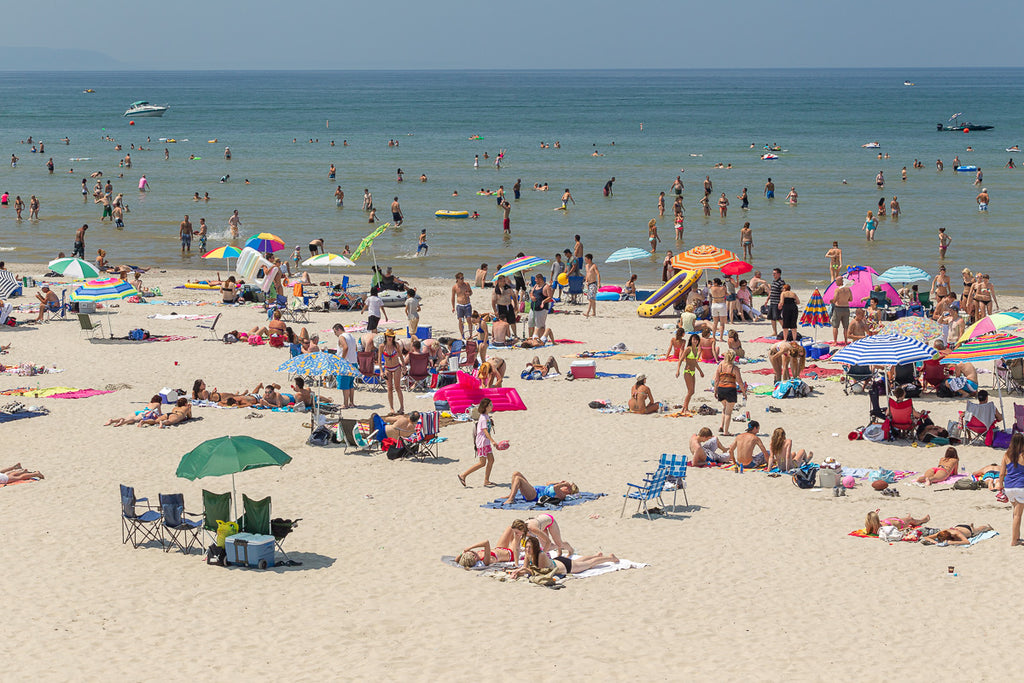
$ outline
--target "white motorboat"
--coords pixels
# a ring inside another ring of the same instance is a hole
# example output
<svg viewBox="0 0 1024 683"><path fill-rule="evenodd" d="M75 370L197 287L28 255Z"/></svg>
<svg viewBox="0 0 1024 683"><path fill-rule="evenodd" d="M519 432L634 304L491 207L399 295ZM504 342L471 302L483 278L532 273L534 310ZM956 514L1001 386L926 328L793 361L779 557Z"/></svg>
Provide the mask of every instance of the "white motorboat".
<svg viewBox="0 0 1024 683"><path fill-rule="evenodd" d="M123 116L126 117L161 117L170 108L166 105L153 105L146 101L138 101L133 103L126 111Z"/></svg>

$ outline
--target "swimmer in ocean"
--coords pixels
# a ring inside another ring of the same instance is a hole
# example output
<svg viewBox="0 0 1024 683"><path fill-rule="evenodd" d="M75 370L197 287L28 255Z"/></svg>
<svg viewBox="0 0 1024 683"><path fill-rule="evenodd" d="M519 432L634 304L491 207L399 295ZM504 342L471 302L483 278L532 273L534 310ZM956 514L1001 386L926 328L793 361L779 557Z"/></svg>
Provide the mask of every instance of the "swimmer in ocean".
<svg viewBox="0 0 1024 683"><path fill-rule="evenodd" d="M649 235L648 239L650 244L650 250L653 254L655 252L658 244L661 241L657 231L656 219L651 218L649 222L648 227L649 231Z"/></svg>
<svg viewBox="0 0 1024 683"><path fill-rule="evenodd" d="M795 187L791 187L791 189L786 198L788 202L792 205L796 205L798 201L798 195Z"/></svg>
<svg viewBox="0 0 1024 683"><path fill-rule="evenodd" d="M748 191L745 186L741 194L736 197L741 200L741 209L746 210L749 208Z"/></svg>
<svg viewBox="0 0 1024 683"><path fill-rule="evenodd" d="M428 255L427 254L429 247L426 240L427 238L426 229L422 229L419 238L419 242L417 248L417 256L422 251L424 255Z"/></svg>
<svg viewBox="0 0 1024 683"><path fill-rule="evenodd" d="M561 209L567 209L567 204L571 201L575 206L575 202L568 187L567 189L566 187L561 198L562 204Z"/></svg>
<svg viewBox="0 0 1024 683"><path fill-rule="evenodd" d="M938 230L939 248L939 255L940 259L944 259L946 255L948 248L952 241L951 237L946 232L944 227L940 227Z"/></svg>
<svg viewBox="0 0 1024 683"><path fill-rule="evenodd" d="M770 177L769 177L764 187L765 199L774 199L775 193L775 186Z"/></svg>
<svg viewBox="0 0 1024 683"><path fill-rule="evenodd" d="M976 201L978 206L978 210L982 212L987 211L989 200L989 196L987 192L987 188L982 188L981 192L976 196Z"/></svg>

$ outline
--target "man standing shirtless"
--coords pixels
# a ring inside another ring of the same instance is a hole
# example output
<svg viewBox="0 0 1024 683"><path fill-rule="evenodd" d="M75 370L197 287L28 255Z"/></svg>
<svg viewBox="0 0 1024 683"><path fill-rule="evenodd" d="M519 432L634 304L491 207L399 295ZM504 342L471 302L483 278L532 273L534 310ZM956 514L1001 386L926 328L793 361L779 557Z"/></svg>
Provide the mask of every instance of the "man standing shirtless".
<svg viewBox="0 0 1024 683"><path fill-rule="evenodd" d="M465 339L465 324L472 316L471 293L471 287L464 279L464 275L461 271L455 274L455 283L452 288L451 293L451 298L452 312L456 314L460 333L460 338Z"/></svg>
<svg viewBox="0 0 1024 683"><path fill-rule="evenodd" d="M239 234L240 219L239 218L238 211L237 209L233 211L233 213L228 220L228 225L233 239L238 238Z"/></svg>
<svg viewBox="0 0 1024 683"><path fill-rule="evenodd" d="M848 334L850 319L850 304L852 300L852 291L849 285L845 284L842 275L835 278L836 288L833 296L831 317L830 319L833 335L833 344L836 344L840 325L842 326L844 339L844 343L849 343Z"/></svg>
<svg viewBox="0 0 1024 683"><path fill-rule="evenodd" d="M593 260L593 255L588 253L584 256L586 293L588 301L588 307L583 317L596 316L596 299L600 284L600 275L599 270Z"/></svg>
<svg viewBox="0 0 1024 683"><path fill-rule="evenodd" d="M191 244L193 232L193 228L188 215L185 215L183 220L179 226L179 236L181 244L181 250L183 254L187 251L191 252Z"/></svg>
<svg viewBox="0 0 1024 683"><path fill-rule="evenodd" d="M398 197L396 195L391 205L391 210L395 227L401 227L404 218L398 201Z"/></svg>

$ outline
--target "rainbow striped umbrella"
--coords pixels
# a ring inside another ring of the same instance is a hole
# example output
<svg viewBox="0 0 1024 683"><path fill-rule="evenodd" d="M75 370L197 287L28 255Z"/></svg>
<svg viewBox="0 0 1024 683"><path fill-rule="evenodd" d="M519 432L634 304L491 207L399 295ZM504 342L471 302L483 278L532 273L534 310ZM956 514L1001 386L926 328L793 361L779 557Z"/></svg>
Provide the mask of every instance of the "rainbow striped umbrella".
<svg viewBox="0 0 1024 683"><path fill-rule="evenodd" d="M116 277L108 279L88 281L73 291L71 301L80 301L93 302L124 299L133 296L139 295L139 291L127 282Z"/></svg>
<svg viewBox="0 0 1024 683"><path fill-rule="evenodd" d="M992 332L964 342L939 361L944 364L954 364L967 361L972 362L980 362L993 360L1024 357L1024 338L1000 332Z"/></svg>
<svg viewBox="0 0 1024 683"><path fill-rule="evenodd" d="M206 259L211 258L236 258L241 254L241 250L237 247L229 245L225 245L208 252L202 255L202 258Z"/></svg>
<svg viewBox="0 0 1024 683"><path fill-rule="evenodd" d="M815 289L812 294L807 303L804 311L800 319L801 326L808 327L824 327L830 325L830 320L826 305L819 290Z"/></svg>
<svg viewBox="0 0 1024 683"><path fill-rule="evenodd" d="M916 316L908 316L896 320L881 323L884 332L888 334L897 334L909 337L928 344L941 336L941 328L938 323L928 318Z"/></svg>
<svg viewBox="0 0 1024 683"><path fill-rule="evenodd" d="M499 277L512 275L516 273L538 267L551 261L534 256L523 256L512 260L499 268L492 279L492 282L496 282Z"/></svg>
<svg viewBox="0 0 1024 683"><path fill-rule="evenodd" d="M710 245L701 245L675 256L670 263L672 267L678 270L718 269L729 263L740 260L734 252Z"/></svg>
<svg viewBox="0 0 1024 683"><path fill-rule="evenodd" d="M284 249L286 245L283 240L279 237L270 233L260 233L246 240L245 246L249 247L261 253L266 253L278 251Z"/></svg>
<svg viewBox="0 0 1024 683"><path fill-rule="evenodd" d="M1002 312L986 316L966 329L963 335L959 338L958 342L963 342L990 333L1019 327L1024 319L1024 313L1008 312Z"/></svg>

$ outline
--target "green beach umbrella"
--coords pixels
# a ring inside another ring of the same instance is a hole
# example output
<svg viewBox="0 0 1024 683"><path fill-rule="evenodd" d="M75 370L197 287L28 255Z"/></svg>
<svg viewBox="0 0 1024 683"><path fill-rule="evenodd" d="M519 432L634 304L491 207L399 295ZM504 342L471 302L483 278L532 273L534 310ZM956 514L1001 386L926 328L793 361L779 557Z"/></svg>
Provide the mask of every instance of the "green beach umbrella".
<svg viewBox="0 0 1024 683"><path fill-rule="evenodd" d="M357 261L360 257L367 249L371 249L375 239L385 232L388 227L390 227L390 223L385 223L379 226L362 240L350 258L353 262ZM374 255L374 261L376 266L375 255Z"/></svg>
<svg viewBox="0 0 1024 683"><path fill-rule="evenodd" d="M99 276L100 272L98 268L85 260L74 257L60 258L49 262L48 267L52 271L71 278L80 279L95 278Z"/></svg>
<svg viewBox="0 0 1024 683"><path fill-rule="evenodd" d="M184 455L178 465L176 476L192 480L213 476L222 476L230 474L232 478L232 493L235 498L235 488L234 475L247 470L272 466L282 467L292 460L291 456L270 443L245 436L226 436L206 441Z"/></svg>

